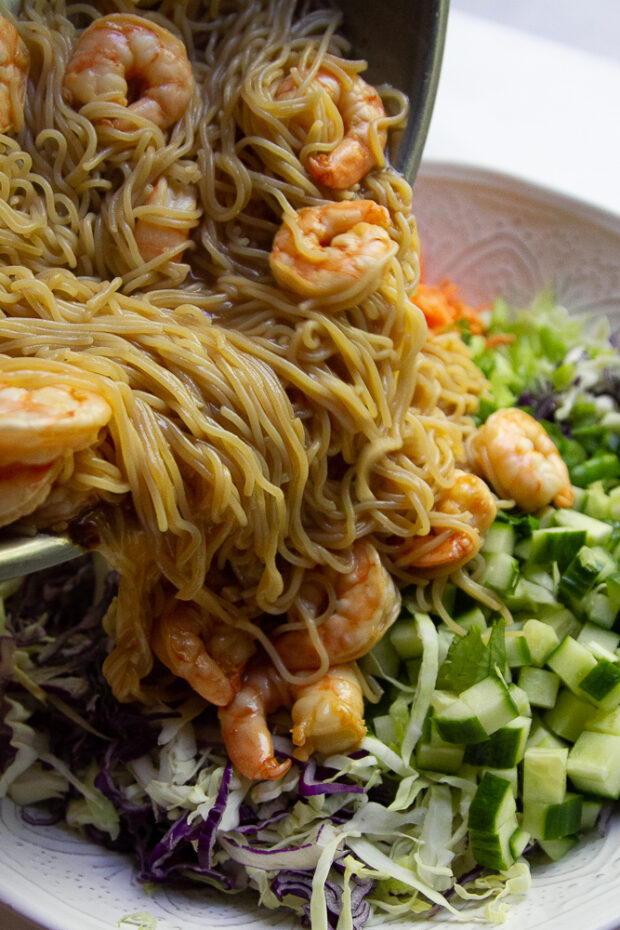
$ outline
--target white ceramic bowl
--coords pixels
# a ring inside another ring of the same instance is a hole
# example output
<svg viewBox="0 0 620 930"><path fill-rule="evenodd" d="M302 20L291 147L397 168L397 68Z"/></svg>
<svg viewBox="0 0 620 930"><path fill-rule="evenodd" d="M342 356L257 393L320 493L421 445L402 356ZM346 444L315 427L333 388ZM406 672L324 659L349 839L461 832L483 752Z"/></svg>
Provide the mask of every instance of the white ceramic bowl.
<svg viewBox="0 0 620 930"><path fill-rule="evenodd" d="M620 218L506 177L449 164L424 165L415 188L415 201L428 280L438 280L447 275L460 284L464 296L477 303L500 294L523 305L545 286L553 287L559 300L572 310L605 313L620 320ZM223 897L208 889L188 893L161 888L147 895L138 883L127 858L104 851L59 827L37 828L25 824L12 804L5 800L0 808L0 899L49 930L112 930L126 915L147 910L155 919L157 930L239 927L260 929L299 927L298 922L286 913L260 912L249 899ZM505 926L510 930L556 930L610 930L620 923L620 820L616 821L605 838L594 838L558 863L535 869L530 894L515 903ZM22 930L19 917L0 917L0 924L10 930ZM414 924L421 930L445 925L445 916L433 921ZM464 930L481 924L459 923Z"/></svg>

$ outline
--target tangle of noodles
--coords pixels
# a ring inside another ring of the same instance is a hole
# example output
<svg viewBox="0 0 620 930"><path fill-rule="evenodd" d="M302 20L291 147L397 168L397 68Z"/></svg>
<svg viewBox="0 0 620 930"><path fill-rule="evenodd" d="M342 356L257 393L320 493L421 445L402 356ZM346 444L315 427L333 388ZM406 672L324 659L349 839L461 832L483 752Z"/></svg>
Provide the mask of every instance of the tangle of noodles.
<svg viewBox="0 0 620 930"><path fill-rule="evenodd" d="M330 96L313 79L320 67L348 87L364 63L347 60L335 13L282 0L151 2L116 1L94 6L43 0L24 0L16 25L32 57L24 125L18 133L0 136L0 375L3 384L32 388L57 383L96 390L108 401L113 415L96 445L66 456L49 497L26 521L39 527L66 528L98 544L121 576L115 623L115 647L104 670L118 699L148 698L144 680L152 668L151 625L172 592L199 605L215 620L237 627L269 648L270 616L285 624L299 597L303 580L323 569L348 572L353 542L367 537L400 582L426 581L395 556L402 540L454 527L474 539L468 522L433 509L440 493L452 485L484 383L456 332L429 336L423 316L411 299L419 278L418 244L410 187L378 152L378 165L350 190L324 192L306 169L311 155L333 150L344 134L342 119ZM62 80L79 37L91 21L109 12L139 13L183 39L196 82L187 109L167 130L107 99L76 106L66 96ZM371 277L332 296L302 299L276 285L268 256L283 215L330 200L371 200L387 208L391 246ZM144 262L135 236L141 222L180 232L182 243ZM404 97L390 88L381 88L388 128L402 126L408 110ZM160 178L172 189L192 192L188 207L148 199ZM292 99L277 99L277 84L289 72L299 75L299 94ZM314 624L301 608L288 627Z"/></svg>

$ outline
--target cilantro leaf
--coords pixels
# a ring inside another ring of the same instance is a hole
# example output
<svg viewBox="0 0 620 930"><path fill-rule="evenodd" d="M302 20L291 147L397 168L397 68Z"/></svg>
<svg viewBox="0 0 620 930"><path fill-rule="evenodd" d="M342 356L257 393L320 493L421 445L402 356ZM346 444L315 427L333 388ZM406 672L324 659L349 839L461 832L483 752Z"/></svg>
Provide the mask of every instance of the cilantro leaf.
<svg viewBox="0 0 620 930"><path fill-rule="evenodd" d="M487 677L503 674L506 666L505 623L502 619L493 624L488 643L484 642L479 628L475 626L463 636L456 636L450 645L448 652L439 670L437 687L453 691L458 694Z"/></svg>

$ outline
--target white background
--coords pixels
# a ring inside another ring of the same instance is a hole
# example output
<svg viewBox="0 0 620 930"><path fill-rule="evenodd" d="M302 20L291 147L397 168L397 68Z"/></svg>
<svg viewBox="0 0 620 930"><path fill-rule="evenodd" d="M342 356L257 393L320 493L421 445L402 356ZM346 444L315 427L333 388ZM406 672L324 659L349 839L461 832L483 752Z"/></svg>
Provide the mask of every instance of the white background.
<svg viewBox="0 0 620 930"><path fill-rule="evenodd" d="M424 158L445 161L461 161L511 173L587 200L620 214L620 0L452 0L442 75ZM37 926L0 905L0 930L37 930Z"/></svg>
<svg viewBox="0 0 620 930"><path fill-rule="evenodd" d="M443 65L435 109L424 155L425 159L463 162L512 174L620 213L620 2L616 0L452 0Z"/></svg>

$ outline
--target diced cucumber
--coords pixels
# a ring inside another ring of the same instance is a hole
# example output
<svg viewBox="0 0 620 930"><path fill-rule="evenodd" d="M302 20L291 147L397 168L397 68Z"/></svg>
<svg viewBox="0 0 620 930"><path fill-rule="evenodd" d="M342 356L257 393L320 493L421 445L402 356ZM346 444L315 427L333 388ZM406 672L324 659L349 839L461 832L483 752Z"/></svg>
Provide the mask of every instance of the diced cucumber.
<svg viewBox="0 0 620 930"><path fill-rule="evenodd" d="M609 574L605 579L605 586L607 595L611 603L612 607L617 613L620 609L620 571L616 571ZM620 491L620 485L616 490Z"/></svg>
<svg viewBox="0 0 620 930"><path fill-rule="evenodd" d="M398 678L399 666L400 663L398 655L391 645L387 637L384 636L377 644L370 653L360 659L360 666L365 673L376 677L381 677Z"/></svg>
<svg viewBox="0 0 620 930"><path fill-rule="evenodd" d="M518 709L505 683L500 679L494 676L489 676L462 692L459 696L459 700L468 706L481 723L488 736L519 715Z"/></svg>
<svg viewBox="0 0 620 930"><path fill-rule="evenodd" d="M547 711L544 716L544 722L556 735L571 742L576 740L596 712L595 707L589 702L578 697L567 689L561 689L554 707Z"/></svg>
<svg viewBox="0 0 620 930"><path fill-rule="evenodd" d="M596 482L587 489L582 510L590 517L604 521L610 519L611 503L609 496L605 491L601 482Z"/></svg>
<svg viewBox="0 0 620 930"><path fill-rule="evenodd" d="M552 628L555 632L559 643L567 634L576 637L580 631L582 625L573 612L566 607L559 606L543 608L538 614L539 619Z"/></svg>
<svg viewBox="0 0 620 930"><path fill-rule="evenodd" d="M566 791L568 748L544 748L540 746L526 748L523 762L523 797L524 803L534 802L546 804L560 803L564 798Z"/></svg>
<svg viewBox="0 0 620 930"><path fill-rule="evenodd" d="M487 630L487 624L486 617L483 611L480 607L475 607L462 614L454 618L455 622L465 630L469 630L476 627L483 633Z"/></svg>
<svg viewBox="0 0 620 930"><path fill-rule="evenodd" d="M547 623L536 619L529 619L524 625L522 631L526 639L533 664L537 666L542 666L559 643L559 638L554 628Z"/></svg>
<svg viewBox="0 0 620 930"><path fill-rule="evenodd" d="M585 693L587 697L595 701L602 710L611 710L620 704L620 666L606 659L599 659L593 669L580 681L579 690Z"/></svg>
<svg viewBox="0 0 620 930"><path fill-rule="evenodd" d="M481 551L485 555L493 553L504 553L512 555L515 544L515 532L514 528L511 524L496 522L487 530Z"/></svg>
<svg viewBox="0 0 620 930"><path fill-rule="evenodd" d="M537 529L532 532L529 557L531 561L537 564L552 562L557 562L561 568L566 567L582 546L586 544L586 529L575 529L556 526L543 529Z"/></svg>
<svg viewBox="0 0 620 930"><path fill-rule="evenodd" d="M603 805L597 797L583 796L582 801L582 814L580 828L582 830L587 830L595 827L601 812Z"/></svg>
<svg viewBox="0 0 620 930"><path fill-rule="evenodd" d="M577 612L586 620L604 629L611 629L615 622L618 612L617 608L605 590L600 590L601 585L597 585L597 587L586 594L576 606Z"/></svg>
<svg viewBox="0 0 620 930"><path fill-rule="evenodd" d="M476 714L472 710L464 701L457 699L448 707L436 713L435 720L439 734L444 741L451 743L467 744L480 742L486 739L489 735Z"/></svg>
<svg viewBox="0 0 620 930"><path fill-rule="evenodd" d="M531 842L531 835L526 830L519 826L510 837L510 850L512 855L515 860L521 856Z"/></svg>
<svg viewBox="0 0 620 930"><path fill-rule="evenodd" d="M496 833L492 833L470 829L469 834L471 852L476 862L480 865L487 868L500 871L506 871L514 862L515 858L512 852L510 840L518 828L517 820L515 816L503 825Z"/></svg>
<svg viewBox="0 0 620 930"><path fill-rule="evenodd" d="M529 699L527 694L524 690L514 683L509 683L508 688L509 692L517 708L519 716L531 717L531 708Z"/></svg>
<svg viewBox="0 0 620 930"><path fill-rule="evenodd" d="M532 725L530 731L530 735L528 739L527 748L540 745L546 748L563 747L567 744L552 732L540 718L535 715L532 719Z"/></svg>
<svg viewBox="0 0 620 930"><path fill-rule="evenodd" d="M548 857L553 861L558 861L566 855L578 845L578 838L575 836L554 840L545 840L539 839L538 844Z"/></svg>
<svg viewBox="0 0 620 930"><path fill-rule="evenodd" d="M466 762L473 765L491 767L497 769L505 769L514 767L523 758L532 720L528 717L519 716L503 727L497 730L486 740L466 747L464 757Z"/></svg>
<svg viewBox="0 0 620 930"><path fill-rule="evenodd" d="M376 716L372 722L372 727L377 738L383 743L388 745L397 743L397 736L393 718L389 714Z"/></svg>
<svg viewBox="0 0 620 930"><path fill-rule="evenodd" d="M525 691L531 704L535 706L549 709L555 705L559 689L560 679L555 673L549 670L535 667L526 667L521 669L518 681L519 687Z"/></svg>
<svg viewBox="0 0 620 930"><path fill-rule="evenodd" d="M507 606L512 610L518 610L537 611L541 605L558 606L557 598L549 588L531 581L520 575L512 591L500 592L505 600Z"/></svg>
<svg viewBox="0 0 620 930"><path fill-rule="evenodd" d="M610 540L613 530L613 526L609 523L570 509L559 509L555 512L554 521L557 526L564 527L575 530L583 530L586 534L586 546L604 545Z"/></svg>
<svg viewBox="0 0 620 930"><path fill-rule="evenodd" d="M455 692L439 689L434 689L431 699L431 707L435 715L436 716L440 715L457 700L458 696Z"/></svg>
<svg viewBox="0 0 620 930"><path fill-rule="evenodd" d="M450 774L454 774L461 769L464 757L465 746L444 741L439 733L435 719L430 717L428 729L428 738L419 741L416 748L416 760L418 768L425 770L430 770Z"/></svg>
<svg viewBox="0 0 620 930"><path fill-rule="evenodd" d="M596 732L620 736L620 706L616 706L613 710L608 711L602 710L598 710L588 719L584 729Z"/></svg>
<svg viewBox="0 0 620 930"><path fill-rule="evenodd" d="M516 802L510 782L489 772L485 772L471 802L468 817L468 829L492 833L496 833L502 825L513 820L516 816Z"/></svg>
<svg viewBox="0 0 620 930"><path fill-rule="evenodd" d="M505 594L513 591L520 573L519 564L517 559L505 552L492 552L485 556L485 564L478 581L485 586L499 593Z"/></svg>
<svg viewBox="0 0 620 930"><path fill-rule="evenodd" d="M593 623L585 623L576 640L587 648L591 648L593 642L598 645L610 653L614 653L620 643L620 635L608 629L604 629Z"/></svg>
<svg viewBox="0 0 620 930"><path fill-rule="evenodd" d="M418 624L414 617L401 617L390 629L388 633L389 642L399 657L404 660L421 656L423 649L422 641L418 631Z"/></svg>
<svg viewBox="0 0 620 930"><path fill-rule="evenodd" d="M515 798L518 796L519 786L519 771L517 766L509 768L476 767L479 773L479 777L481 780L485 773L488 772L509 782Z"/></svg>
<svg viewBox="0 0 620 930"><path fill-rule="evenodd" d="M592 590L599 579L607 564L607 560L601 557L600 550L587 546L582 546L560 577L558 588L558 595L561 601L570 606L580 603L587 593Z"/></svg>
<svg viewBox="0 0 620 930"><path fill-rule="evenodd" d="M566 636L547 659L547 664L572 691L582 696L578 691L580 683L596 665L596 660L591 651L570 636Z"/></svg>
<svg viewBox="0 0 620 930"><path fill-rule="evenodd" d="M533 664L527 640L523 632L519 631L515 632L510 631L506 633L505 641L506 647L506 658L508 666L514 668Z"/></svg>
<svg viewBox="0 0 620 930"><path fill-rule="evenodd" d="M580 829L582 816L582 800L581 795L573 793L567 793L561 802L546 804L542 802L524 802L523 821L523 826L535 839L550 840L560 839L574 834Z"/></svg>
<svg viewBox="0 0 620 930"><path fill-rule="evenodd" d="M588 793L616 799L620 797L620 736L588 731L583 731L568 754L568 776L577 790Z"/></svg>

